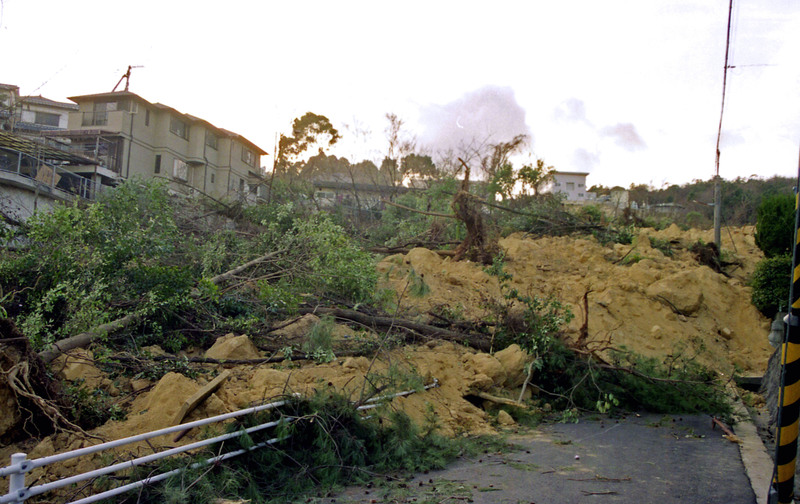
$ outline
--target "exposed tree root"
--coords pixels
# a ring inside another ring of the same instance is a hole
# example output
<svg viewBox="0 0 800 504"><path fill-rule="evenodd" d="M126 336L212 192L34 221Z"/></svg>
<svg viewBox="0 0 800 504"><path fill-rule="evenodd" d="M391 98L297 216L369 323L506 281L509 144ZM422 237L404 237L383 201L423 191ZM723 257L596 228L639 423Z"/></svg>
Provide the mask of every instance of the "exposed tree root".
<svg viewBox="0 0 800 504"><path fill-rule="evenodd" d="M24 433L31 437L39 437L57 431L66 432L83 436L92 437L66 417L61 411L68 407L63 397L60 384L49 377L44 363L31 348L28 340L21 335L10 319L0 319L0 337L4 338L0 346L0 387L5 386L13 393L21 416L19 423L20 427L7 431L9 439Z"/></svg>

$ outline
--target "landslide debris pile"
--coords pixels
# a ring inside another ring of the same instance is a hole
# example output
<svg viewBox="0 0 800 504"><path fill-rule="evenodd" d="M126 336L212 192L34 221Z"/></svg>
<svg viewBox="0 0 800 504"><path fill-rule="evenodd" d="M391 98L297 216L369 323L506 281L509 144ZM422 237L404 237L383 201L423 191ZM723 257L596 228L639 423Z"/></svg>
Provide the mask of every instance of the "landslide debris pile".
<svg viewBox="0 0 800 504"><path fill-rule="evenodd" d="M735 372L761 374L771 353L766 337L770 323L751 304L747 280L761 256L750 228L731 229L723 241L727 264L720 272L707 265L696 248L711 240L709 232L641 229L630 244L602 243L592 236L532 237L519 233L502 238L493 265L455 260L423 247L383 258L376 267L344 237L342 230L325 217L292 220L285 217L291 204L254 219L262 224L243 228L215 213L211 219L201 209L181 215L163 199L138 214L118 202L107 203L112 222L98 212L85 216L72 209L55 214L87 241L60 245L58 239L69 232L49 222L32 235L51 260L29 275L30 285L53 283L41 299L25 294L36 309L16 314L43 357L61 353L45 350L49 331L64 336L83 330L89 343L58 356L48 365L73 403L71 414L86 432L53 423L49 432L26 408L8 380L9 369L21 361L11 344L0 344L4 375L0 379L0 398L5 411L18 412L0 421L1 458L21 449L33 458L228 412L294 393L306 396L333 389L354 401L382 392L412 388L437 380L440 387L392 400L388 407L403 411L419 424L434 421L443 434L453 436L495 433L498 426L513 427L515 419L496 409L524 400L518 409L541 415L566 396L548 389L549 380L559 381L568 373L549 361L552 353L565 361L568 347L584 367L596 362L613 369L619 350L656 358L678 379L686 360L706 365L725 380ZM509 342L507 327L525 333L534 300L556 300L569 324L522 348ZM100 454L36 470L28 478L42 482L108 463ZM185 402L224 370L229 373L218 388L183 418ZM172 438L138 444L112 456L124 459L177 443ZM597 387L588 393L601 410L618 401L623 382L616 381L617 398ZM118 324L110 334L89 332L95 319ZM121 243L99 231L117 225L128 241ZM180 443L200 439L205 433L195 428ZM131 190L127 202L140 201L142 194ZM196 241L178 246L177 236L187 236ZM135 291L137 299L121 297L126 288ZM571 392L562 407L575 407ZM593 378L601 382L600 370L589 368ZM236 240L247 234L247 246Z"/></svg>
<svg viewBox="0 0 800 504"><path fill-rule="evenodd" d="M566 331L566 338L576 341L586 317L583 298L588 292L588 345L623 347L644 355L662 357L679 354L695 355L700 362L729 376L737 368L745 374L762 374L772 350L768 343L769 321L752 306L748 279L762 255L755 243L753 227L733 228L723 241L723 249L731 252L736 264L724 275L697 261L690 249L696 243L713 241L712 232L693 230L685 232L673 225L664 230L642 229L632 244L602 245L592 238L557 237L527 238L521 233L499 240L503 252L503 270L510 275L509 286L523 292L554 297L569 305L575 315ZM428 321L443 311L473 320L489 319L493 314L491 300L502 299L500 280L475 263L452 261L426 249L414 249L407 254L387 257L377 266L383 281L397 292L404 292L410 273L424 280L430 292L420 297L407 294L402 303L412 315Z"/></svg>

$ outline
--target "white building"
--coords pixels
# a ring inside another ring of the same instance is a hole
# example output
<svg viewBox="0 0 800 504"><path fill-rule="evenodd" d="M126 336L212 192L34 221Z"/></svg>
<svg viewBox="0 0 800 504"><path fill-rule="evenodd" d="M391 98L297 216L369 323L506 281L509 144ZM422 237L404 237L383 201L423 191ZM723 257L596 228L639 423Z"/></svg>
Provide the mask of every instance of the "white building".
<svg viewBox="0 0 800 504"><path fill-rule="evenodd" d="M594 193L589 193L586 184L586 178L589 174L586 172L575 172L555 171L551 182L546 185L543 192L562 193L565 197L566 201L575 202L594 200L596 196Z"/></svg>

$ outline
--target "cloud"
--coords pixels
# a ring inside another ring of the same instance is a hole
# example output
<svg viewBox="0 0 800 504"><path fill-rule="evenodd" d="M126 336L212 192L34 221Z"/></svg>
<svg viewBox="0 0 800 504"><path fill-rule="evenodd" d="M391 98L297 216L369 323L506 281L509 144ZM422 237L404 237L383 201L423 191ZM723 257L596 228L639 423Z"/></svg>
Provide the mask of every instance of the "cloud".
<svg viewBox="0 0 800 504"><path fill-rule="evenodd" d="M575 171L591 172L596 167L600 160L598 154L589 152L585 149L579 148L574 151L572 157L572 165L575 169Z"/></svg>
<svg viewBox="0 0 800 504"><path fill-rule="evenodd" d="M526 112L518 103L511 87L487 86L465 94L460 98L444 105L430 105L423 107L420 113L420 120L423 129L419 139L422 145L434 151L458 150L470 145L484 143L495 143L507 141L520 134L532 136L525 120Z"/></svg>
<svg viewBox="0 0 800 504"><path fill-rule="evenodd" d="M740 132L736 131L727 130L723 129L722 134L720 140L720 149L729 148L745 144L745 138Z"/></svg>
<svg viewBox="0 0 800 504"><path fill-rule="evenodd" d="M618 123L617 125L605 127L600 130L600 135L604 137L608 137L613 139L617 145L631 152L644 149L647 145L638 133L634 125L630 123Z"/></svg>
<svg viewBox="0 0 800 504"><path fill-rule="evenodd" d="M555 119L571 122L582 122L590 124L586 116L586 109L585 104L583 101L576 98L571 98L561 103L555 110L554 115Z"/></svg>

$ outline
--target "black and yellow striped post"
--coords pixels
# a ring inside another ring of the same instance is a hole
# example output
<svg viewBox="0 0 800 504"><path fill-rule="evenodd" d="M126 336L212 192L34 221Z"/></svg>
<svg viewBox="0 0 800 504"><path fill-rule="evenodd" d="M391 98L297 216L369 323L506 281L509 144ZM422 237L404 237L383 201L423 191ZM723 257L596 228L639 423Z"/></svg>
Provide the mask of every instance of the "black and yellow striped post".
<svg viewBox="0 0 800 504"><path fill-rule="evenodd" d="M800 192L800 168L799 166L797 187L795 189L796 200L794 237L795 241L792 264L792 281L790 287L790 306L782 350L782 359L783 365L781 377L780 405L778 417L779 428L776 441L775 468L773 487L770 500L774 502L775 493L777 493L777 502L781 504L791 504L793 499L798 440L798 431L800 415L800 322L800 266L797 261L800 254L800 237L797 230L800 225L800 212L798 208Z"/></svg>

